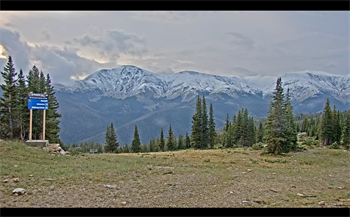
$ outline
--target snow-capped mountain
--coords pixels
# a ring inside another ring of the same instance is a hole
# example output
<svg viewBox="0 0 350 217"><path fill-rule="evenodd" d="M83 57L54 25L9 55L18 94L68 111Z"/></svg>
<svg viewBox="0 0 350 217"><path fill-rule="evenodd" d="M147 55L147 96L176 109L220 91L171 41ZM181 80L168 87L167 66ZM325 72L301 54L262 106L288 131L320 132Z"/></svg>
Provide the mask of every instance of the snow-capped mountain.
<svg viewBox="0 0 350 217"><path fill-rule="evenodd" d="M172 75L164 76L144 70L134 66L127 65L118 68L114 68L109 70L105 69L96 72L87 77L83 80L74 82L76 83L72 86L66 86L59 84L55 84L56 90L69 93L80 92L97 91L97 96L92 100L97 100L103 96L111 97L119 99L124 99L129 97L147 93L154 98L159 98L164 97L168 99L173 99L181 95L182 101L189 101L196 97L198 92L220 93L224 93L234 98L239 93L245 92L255 94L261 94L261 91L251 86L243 79L235 77L231 77L219 76L190 71L183 71Z"/></svg>
<svg viewBox="0 0 350 217"><path fill-rule="evenodd" d="M191 131L191 119L195 109L196 97L204 95L208 106L211 102L214 109L214 118L218 129L224 125L227 114L232 118L241 108L247 108L251 116L258 117L266 117L271 95L275 88L277 77L271 80L271 84L264 87L259 87L250 80L243 78L212 75L190 71L184 71L170 75L164 76L133 66L128 65L117 68L100 70L70 86L59 84L54 84L57 99L60 105L59 111L62 115L60 125L61 129L60 136L65 143L94 141L103 143L106 126L113 122L117 133L120 144L130 143L133 136L134 125L137 124L142 144L160 135L160 128L167 129L171 123L174 134L179 135ZM291 94L294 113L312 113L322 111L327 98L329 98L332 106L336 105L337 109L344 111L350 107L350 77L329 75L323 72L307 72L290 73L282 76L282 84L285 90L289 88Z"/></svg>
<svg viewBox="0 0 350 217"><path fill-rule="evenodd" d="M297 102L301 102L309 98L316 97L317 94L329 94L335 98L343 102L350 102L350 77L342 76L327 75L323 72L314 72L306 71L303 73L290 73L285 75L281 77L282 82L282 86L286 91L288 88L291 94L291 99ZM263 89L263 96L268 98L271 96L276 85L276 82L271 82L271 84L267 86Z"/></svg>

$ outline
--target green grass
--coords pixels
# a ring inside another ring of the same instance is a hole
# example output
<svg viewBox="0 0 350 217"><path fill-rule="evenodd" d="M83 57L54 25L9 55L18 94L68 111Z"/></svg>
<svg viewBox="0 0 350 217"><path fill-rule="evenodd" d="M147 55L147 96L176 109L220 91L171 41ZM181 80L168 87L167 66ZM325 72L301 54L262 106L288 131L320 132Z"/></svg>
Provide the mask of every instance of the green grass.
<svg viewBox="0 0 350 217"><path fill-rule="evenodd" d="M0 180L8 179L10 183L0 183L0 191L2 196L0 203L4 207L41 207L45 206L56 207L60 204L65 207L94 207L99 205L103 207L170 207L181 206L184 202L186 207L242 207L241 200L254 198L265 201L265 204L250 204L255 207L299 207L305 204L318 207L317 200L324 200L331 205L335 199L350 197L349 169L350 165L350 153L339 150L316 149L279 155L260 155L261 150L244 149L186 150L171 152L145 153L135 154L78 154L74 156L62 156L52 155L42 150L17 142L1 142L0 147ZM11 191L16 187L21 187L27 189L28 195L15 197ZM317 198L302 198L296 195L298 193L317 194ZM117 185L119 189L106 189L103 185ZM20 178L20 183L13 183L12 178ZM269 192L271 186L280 193ZM239 194L228 194L229 191L239 191ZM121 201L127 201L127 205L121 205ZM56 190L50 191L51 185ZM47 181L48 177L55 181ZM296 188L289 187L296 184ZM345 189L338 189L339 185ZM251 172L246 171L251 168ZM245 194L245 198L240 197Z"/></svg>

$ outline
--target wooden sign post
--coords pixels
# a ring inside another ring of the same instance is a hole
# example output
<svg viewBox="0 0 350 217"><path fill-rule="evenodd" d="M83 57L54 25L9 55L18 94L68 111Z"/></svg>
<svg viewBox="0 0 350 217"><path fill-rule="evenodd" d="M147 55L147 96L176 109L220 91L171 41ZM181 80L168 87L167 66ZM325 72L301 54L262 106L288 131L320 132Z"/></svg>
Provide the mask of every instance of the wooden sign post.
<svg viewBox="0 0 350 217"><path fill-rule="evenodd" d="M43 113L43 139L41 140L45 140L45 129L46 115L46 111L44 108ZM46 94L46 92L43 93Z"/></svg>
<svg viewBox="0 0 350 217"><path fill-rule="evenodd" d="M32 110L34 109L39 110L43 110L43 125L42 140L45 140L45 131L46 115L46 111L48 108L48 96L46 93L46 91L44 94L38 93L34 93L30 92L28 95L28 109L30 109L30 122L29 137L29 141L32 141L32 118L33 114Z"/></svg>
<svg viewBox="0 0 350 217"><path fill-rule="evenodd" d="M30 127L29 131L30 129L29 134L29 141L32 141L32 109L30 109ZM32 93L31 91L30 93Z"/></svg>

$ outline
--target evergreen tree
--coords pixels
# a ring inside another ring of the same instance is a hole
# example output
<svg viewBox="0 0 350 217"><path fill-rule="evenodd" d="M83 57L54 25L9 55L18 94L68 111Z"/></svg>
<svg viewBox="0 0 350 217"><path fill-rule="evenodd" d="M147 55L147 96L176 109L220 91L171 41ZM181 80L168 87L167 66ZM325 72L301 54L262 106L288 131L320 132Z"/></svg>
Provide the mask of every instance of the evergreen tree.
<svg viewBox="0 0 350 217"><path fill-rule="evenodd" d="M215 139L217 135L215 128L215 124L213 112L213 108L212 103L210 103L209 120L209 148L211 149L213 148ZM187 140L187 137L186 138Z"/></svg>
<svg viewBox="0 0 350 217"><path fill-rule="evenodd" d="M332 112L330 105L329 99L327 97L327 100L322 116L320 131L320 139L322 144L325 145L331 145L334 141L333 123Z"/></svg>
<svg viewBox="0 0 350 217"><path fill-rule="evenodd" d="M283 147L283 148L282 152L286 153L292 150L296 151L297 149L297 134L296 127L294 122L293 111L293 107L291 103L290 94L289 89L287 89L286 99L285 104L285 111L287 119L287 127L286 125L287 131L287 139L286 143ZM316 122L312 121L313 124Z"/></svg>
<svg viewBox="0 0 350 217"><path fill-rule="evenodd" d="M198 149L201 148L202 144L202 111L201 100L199 96L198 95L196 106L196 111L192 118L192 123L191 132L192 130L191 137L192 146L194 149Z"/></svg>
<svg viewBox="0 0 350 217"><path fill-rule="evenodd" d="M350 107L349 110L347 112L346 118L344 122L343 132L342 136L343 142L347 149L349 149L350 147Z"/></svg>
<svg viewBox="0 0 350 217"><path fill-rule="evenodd" d="M129 153L129 148L127 144L125 142L125 145L123 147L123 153Z"/></svg>
<svg viewBox="0 0 350 217"><path fill-rule="evenodd" d="M186 149L189 149L191 146L190 138L188 134L188 132L186 132L185 141Z"/></svg>
<svg viewBox="0 0 350 217"><path fill-rule="evenodd" d="M180 150L185 149L185 143L184 138L182 134L180 134L178 138L178 149Z"/></svg>
<svg viewBox="0 0 350 217"><path fill-rule="evenodd" d="M286 130L287 120L283 106L283 101L284 97L281 78L277 78L276 87L272 97L274 101L270 101L270 105L268 113L269 113L267 122L266 123L266 129L265 140L267 143L267 149L268 153L279 154L283 151L283 147L286 143Z"/></svg>
<svg viewBox="0 0 350 217"><path fill-rule="evenodd" d="M168 134L169 132L169 135L167 141L167 146L169 151L173 151L174 149L174 144L175 146L173 133L171 128L171 124L170 123Z"/></svg>
<svg viewBox="0 0 350 217"><path fill-rule="evenodd" d="M165 144L163 130L161 127L160 141L160 145L158 146L160 146L160 150L164 152L164 148Z"/></svg>
<svg viewBox="0 0 350 217"><path fill-rule="evenodd" d="M301 128L301 132L307 132L309 127L309 124L308 119L306 116L303 120Z"/></svg>
<svg viewBox="0 0 350 217"><path fill-rule="evenodd" d="M241 127L241 145L244 146L248 146L248 135L249 131L248 126L248 113L247 108L243 109L242 108L242 112Z"/></svg>
<svg viewBox="0 0 350 217"><path fill-rule="evenodd" d="M248 133L247 141L248 139L247 144L249 146L251 146L256 143L256 134L255 129L254 120L252 116L251 115L248 119L248 125L247 127L248 131L247 135Z"/></svg>
<svg viewBox="0 0 350 217"><path fill-rule="evenodd" d="M232 140L230 130L231 132L231 125L229 117L229 116L228 112L227 115L225 125L223 131L224 129L223 136L223 142L224 146L228 148L232 146Z"/></svg>
<svg viewBox="0 0 350 217"><path fill-rule="evenodd" d="M1 112L0 121L1 137L7 139L13 140L14 138L15 121L16 113L15 115L16 109L15 111L17 96L17 91L16 87L17 85L17 81L15 78L16 74L14 66L11 56L9 56L7 64L4 68L4 72L0 72L3 78L5 84L1 84L0 86L3 91L3 97L0 97L0 114Z"/></svg>
<svg viewBox="0 0 350 217"><path fill-rule="evenodd" d="M202 144L201 148L207 148L209 143L209 134L208 117L207 108L206 103L204 95L202 98L202 140Z"/></svg>
<svg viewBox="0 0 350 217"><path fill-rule="evenodd" d="M18 123L18 133L16 137L23 141L27 138L27 135L29 131L29 111L27 107L28 102L27 97L28 99L28 92L25 81L25 78L21 69L18 75L17 99L16 106L16 111Z"/></svg>
<svg viewBox="0 0 350 217"><path fill-rule="evenodd" d="M27 77L28 91L28 92L37 93L43 93L42 86L45 86L45 84L42 84L43 80L42 78L40 79L39 75L40 77L39 69L35 66L33 66L29 73ZM42 122L43 115L43 111L41 110L33 110L32 113L32 139L36 140L37 139L41 139L42 131L42 126L43 120Z"/></svg>
<svg viewBox="0 0 350 217"><path fill-rule="evenodd" d="M259 142L263 142L264 133L263 130L263 125L261 121L259 124L259 126L257 130L257 140L258 144Z"/></svg>
<svg viewBox="0 0 350 217"><path fill-rule="evenodd" d="M139 137L138 128L137 130L137 126L135 123L134 137L132 141L131 148L131 149L133 153L137 153L141 151L141 143Z"/></svg>
<svg viewBox="0 0 350 217"><path fill-rule="evenodd" d="M60 130L59 123L61 122L58 120L61 116L60 112L59 114L58 112L59 104L55 96L54 88L51 84L51 79L49 74L47 74L47 77L45 81L44 92L48 93L48 99L49 103L47 112L46 113L46 119L45 121L46 125L45 132L46 138L44 138L48 140L52 143L59 143L60 139L58 134Z"/></svg>
<svg viewBox="0 0 350 217"><path fill-rule="evenodd" d="M227 115L225 123L224 131L227 132L229 131L230 122L229 118L229 114L227 112Z"/></svg>
<svg viewBox="0 0 350 217"><path fill-rule="evenodd" d="M332 119L333 117L333 126L334 138L334 142L337 142L339 145L341 141L342 132L340 123L340 117L339 110L337 113L336 107L334 104L333 114Z"/></svg>
<svg viewBox="0 0 350 217"><path fill-rule="evenodd" d="M241 132L242 116L240 111L239 109L237 116L234 127L233 132L233 140L236 145L240 145L240 142L239 144L241 137Z"/></svg>
<svg viewBox="0 0 350 217"><path fill-rule="evenodd" d="M106 144L105 145L105 151L111 153L117 153L118 148L119 146L119 142L117 142L117 136L112 122L111 125L107 126L106 134L105 139Z"/></svg>

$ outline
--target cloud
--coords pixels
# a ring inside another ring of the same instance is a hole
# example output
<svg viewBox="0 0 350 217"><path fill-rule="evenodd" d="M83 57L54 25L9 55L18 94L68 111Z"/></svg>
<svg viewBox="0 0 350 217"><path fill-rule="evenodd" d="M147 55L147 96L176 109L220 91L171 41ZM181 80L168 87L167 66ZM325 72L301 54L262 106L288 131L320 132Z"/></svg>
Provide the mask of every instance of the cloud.
<svg viewBox="0 0 350 217"><path fill-rule="evenodd" d="M10 55L12 58L17 72L20 68L24 70L25 75L33 65L35 65L46 74L50 74L53 83L68 83L72 82L71 77L83 77L102 68L110 68L118 66L114 63L100 63L94 60L88 59L78 55L77 53L78 49L70 47L58 48L60 47L37 45L31 47L26 43L21 41L21 37L18 32L9 30L4 28L0 28L0 43L3 47L7 56ZM1 58L0 63L4 65L6 64L7 60Z"/></svg>
<svg viewBox="0 0 350 217"><path fill-rule="evenodd" d="M86 34L81 37L77 37L72 39L71 41L67 41L66 44L71 45L75 45L77 44L88 49L93 49L95 53L97 53L100 58L107 59L112 62L117 62L122 54L140 57L147 53L148 51L146 47L145 40L139 36L132 34L126 32L121 30L104 30L101 35L97 34L98 35ZM89 32L99 32L98 28L91 27Z"/></svg>
<svg viewBox="0 0 350 217"><path fill-rule="evenodd" d="M29 62L28 57L30 56L31 48L27 43L21 41L21 37L19 33L19 32L10 30L2 27L0 27L0 45L2 45L4 52L1 54L7 56L11 56L14 63L16 69L19 71L20 68L24 70L30 69L29 68Z"/></svg>
<svg viewBox="0 0 350 217"><path fill-rule="evenodd" d="M174 11L176 12L170 11L158 11L150 12L147 11L143 12L137 12L135 13L130 17L136 20L154 22L158 23L177 24L186 24L191 22L196 15L197 15L201 12L193 13L195 12L182 12Z"/></svg>
<svg viewBox="0 0 350 217"><path fill-rule="evenodd" d="M110 63L106 63L102 64L94 60L89 59L79 56L74 49L67 48L61 49L57 47L41 46L36 46L32 55L32 61L37 63L40 69L42 69L45 74L49 73L54 83L70 83L72 78L80 78L84 77L93 72L101 69L102 68L109 68L116 67L116 64Z"/></svg>
<svg viewBox="0 0 350 217"><path fill-rule="evenodd" d="M233 67L232 70L233 71L235 75L240 76L254 76L258 74L255 72L253 72L245 68L241 67Z"/></svg>
<svg viewBox="0 0 350 217"><path fill-rule="evenodd" d="M47 30L42 31L41 33L44 38L44 40L50 40L51 37L49 31Z"/></svg>
<svg viewBox="0 0 350 217"><path fill-rule="evenodd" d="M245 36L240 33L236 32L227 32L226 34L230 35L231 37L231 41L230 43L236 47L242 47L250 50L254 48L254 41L249 38L250 37Z"/></svg>

